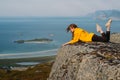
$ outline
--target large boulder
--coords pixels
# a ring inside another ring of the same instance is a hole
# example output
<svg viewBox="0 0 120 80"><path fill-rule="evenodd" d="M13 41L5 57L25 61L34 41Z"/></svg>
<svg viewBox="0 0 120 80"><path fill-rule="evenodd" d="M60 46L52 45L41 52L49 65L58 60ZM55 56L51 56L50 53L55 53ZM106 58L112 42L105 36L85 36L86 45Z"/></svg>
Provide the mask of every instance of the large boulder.
<svg viewBox="0 0 120 80"><path fill-rule="evenodd" d="M54 64L53 65L51 72L49 76L48 80L120 80L120 44L118 43L108 43L96 42L92 42L90 43L77 43L73 45L69 45L61 47L58 51L56 59Z"/></svg>

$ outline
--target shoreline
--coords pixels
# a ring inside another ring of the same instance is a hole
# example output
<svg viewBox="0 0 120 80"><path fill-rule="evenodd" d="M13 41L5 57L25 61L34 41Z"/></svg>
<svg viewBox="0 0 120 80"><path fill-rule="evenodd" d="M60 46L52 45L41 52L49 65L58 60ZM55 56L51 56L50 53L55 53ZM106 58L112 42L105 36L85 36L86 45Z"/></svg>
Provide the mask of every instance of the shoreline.
<svg viewBox="0 0 120 80"><path fill-rule="evenodd" d="M25 58L21 58L7 59L0 59L0 65L1 63L0 67L23 67L36 66L34 65L23 65L17 63L32 63L30 62L35 63L36 63L36 62L40 64L43 64L47 62L53 62L55 59L56 55L51 55L53 56L47 56L39 57ZM36 65L38 65L37 63Z"/></svg>
<svg viewBox="0 0 120 80"><path fill-rule="evenodd" d="M18 53L12 53L0 54L0 60L3 59L16 59L29 58L42 57L48 56L52 56L57 54L57 50L59 49L53 49L51 50L47 50L34 52L30 52Z"/></svg>

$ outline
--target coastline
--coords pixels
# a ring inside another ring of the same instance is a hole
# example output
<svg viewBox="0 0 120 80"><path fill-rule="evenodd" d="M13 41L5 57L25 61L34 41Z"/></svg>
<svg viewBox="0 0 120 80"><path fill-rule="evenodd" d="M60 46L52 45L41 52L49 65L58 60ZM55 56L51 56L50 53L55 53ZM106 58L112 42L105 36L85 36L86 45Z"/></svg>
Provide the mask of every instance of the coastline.
<svg viewBox="0 0 120 80"><path fill-rule="evenodd" d="M36 63L42 64L48 62L53 62L55 59L56 55L51 55L53 56L47 56L39 57L25 58L21 58L7 59L0 59L0 65L1 63L0 67L16 67L14 66L21 67L26 67L38 65L39 64L33 64ZM17 63L31 63L32 61L33 65L23 65Z"/></svg>
<svg viewBox="0 0 120 80"><path fill-rule="evenodd" d="M9 80L7 79L14 80L19 80L17 79L23 80L27 80L25 79L29 80L33 80L37 79L38 80L38 79L47 80L48 77L52 67L54 61L56 56L48 56L46 57L42 57L32 58L16 59L6 59L0 60L0 63L1 65L1 63L5 63L4 64L3 66L0 65L0 75L1 73L0 80L2 79L3 80ZM31 66L27 66L15 65L15 62L19 62L22 61L41 61L41 63L36 65Z"/></svg>
<svg viewBox="0 0 120 80"><path fill-rule="evenodd" d="M39 51L35 52L31 52L19 53L9 53L11 54L8 53L4 54L0 54L0 60L3 59L17 59L22 58L20 59L25 58L31 58L40 57L51 56L56 55L58 49L53 49L51 50Z"/></svg>

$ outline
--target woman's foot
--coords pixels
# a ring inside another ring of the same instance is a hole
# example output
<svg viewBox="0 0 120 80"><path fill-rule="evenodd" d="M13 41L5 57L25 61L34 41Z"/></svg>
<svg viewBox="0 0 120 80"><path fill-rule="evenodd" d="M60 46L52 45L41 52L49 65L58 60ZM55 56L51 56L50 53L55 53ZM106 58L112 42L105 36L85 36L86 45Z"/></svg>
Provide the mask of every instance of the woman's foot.
<svg viewBox="0 0 120 80"><path fill-rule="evenodd" d="M112 22L112 19L109 19L107 23L105 25L107 29L107 31L110 31L110 27Z"/></svg>
<svg viewBox="0 0 120 80"><path fill-rule="evenodd" d="M103 31L100 25L98 24L96 24L96 28L97 32L103 33Z"/></svg>

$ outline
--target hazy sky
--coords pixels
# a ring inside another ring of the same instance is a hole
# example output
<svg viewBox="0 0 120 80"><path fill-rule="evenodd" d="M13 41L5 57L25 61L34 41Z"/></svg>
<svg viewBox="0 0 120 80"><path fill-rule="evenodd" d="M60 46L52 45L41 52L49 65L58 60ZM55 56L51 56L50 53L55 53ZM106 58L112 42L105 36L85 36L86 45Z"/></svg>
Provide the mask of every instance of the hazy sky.
<svg viewBox="0 0 120 80"><path fill-rule="evenodd" d="M95 11L98 10L107 10L116 9L120 10L120 0L0 0L0 16L82 16Z"/></svg>

